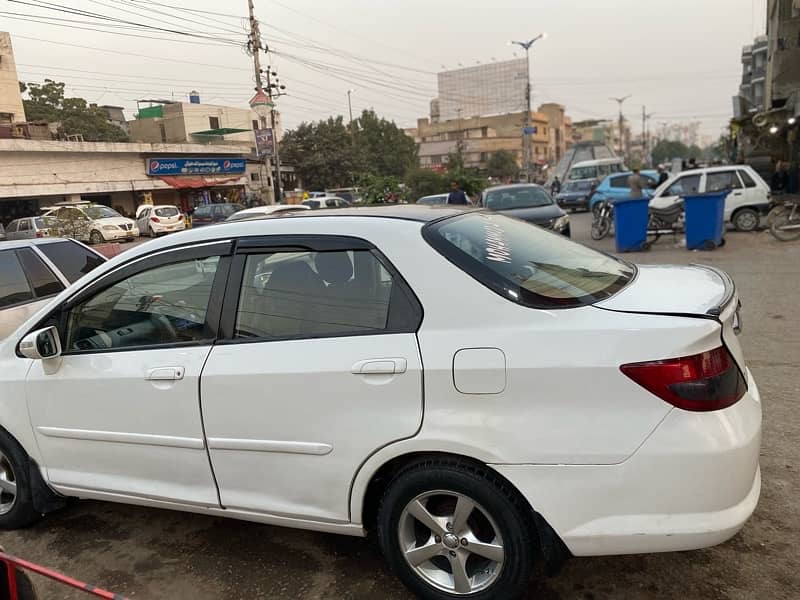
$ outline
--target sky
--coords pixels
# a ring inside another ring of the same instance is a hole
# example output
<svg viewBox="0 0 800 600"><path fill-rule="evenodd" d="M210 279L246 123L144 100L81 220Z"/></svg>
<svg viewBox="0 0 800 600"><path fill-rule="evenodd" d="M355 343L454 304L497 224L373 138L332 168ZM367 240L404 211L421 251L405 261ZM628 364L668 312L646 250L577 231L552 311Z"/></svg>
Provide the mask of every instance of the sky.
<svg viewBox="0 0 800 600"><path fill-rule="evenodd" d="M507 42L547 33L531 50L533 104L559 102L573 119L617 118L617 104L609 97L631 95L622 108L638 133L643 104L651 115L651 130L664 123L700 121L704 133L717 137L728 120L741 75L741 47L764 31L766 0L292 0L254 0L263 40L272 52L261 60L276 72L287 93L277 101L286 129L306 121L348 114L347 89L351 89L353 112L368 108L406 128L416 125L416 119L428 116L430 99L436 96L436 71L523 56ZM96 103L125 106L128 119L134 115L138 98L186 99L189 90L198 90L204 103L246 106L255 86L252 59L245 51L247 0L0 0L0 29L11 32L19 78L28 83L50 78L67 83L67 93Z"/></svg>

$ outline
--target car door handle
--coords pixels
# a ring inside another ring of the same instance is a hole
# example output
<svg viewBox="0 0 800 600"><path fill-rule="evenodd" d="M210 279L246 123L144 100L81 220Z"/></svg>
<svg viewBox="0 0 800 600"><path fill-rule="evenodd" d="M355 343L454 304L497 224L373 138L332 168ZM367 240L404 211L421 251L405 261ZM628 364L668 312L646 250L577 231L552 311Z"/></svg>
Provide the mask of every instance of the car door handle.
<svg viewBox="0 0 800 600"><path fill-rule="evenodd" d="M147 373L146 380L153 381L173 381L182 380L186 370L182 367L157 367L150 369Z"/></svg>
<svg viewBox="0 0 800 600"><path fill-rule="evenodd" d="M353 366L351 372L354 374L366 375L389 374L398 374L405 373L407 369L407 360L403 358L387 358L385 359L369 359L356 362Z"/></svg>

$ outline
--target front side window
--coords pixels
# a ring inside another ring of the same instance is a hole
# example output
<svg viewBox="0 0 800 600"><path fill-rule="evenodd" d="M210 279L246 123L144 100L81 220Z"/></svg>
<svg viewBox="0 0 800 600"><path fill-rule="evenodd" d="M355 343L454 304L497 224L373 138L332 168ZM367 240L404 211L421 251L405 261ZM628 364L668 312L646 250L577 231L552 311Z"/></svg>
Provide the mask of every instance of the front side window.
<svg viewBox="0 0 800 600"><path fill-rule="evenodd" d="M610 184L609 182L610 187L617 188L628 188L628 176L615 176L610 179Z"/></svg>
<svg viewBox="0 0 800 600"><path fill-rule="evenodd" d="M470 213L430 223L423 230L425 239L446 258L475 279L509 300L534 308L569 308L597 302L617 292L631 280L634 274L634 267L626 263L565 239L526 222L491 213Z"/></svg>
<svg viewBox="0 0 800 600"><path fill-rule="evenodd" d="M32 300L34 296L16 253L13 251L2 251L0 254L0 309Z"/></svg>
<svg viewBox="0 0 800 600"><path fill-rule="evenodd" d="M12 221L6 229L5 231L8 233L12 233L17 231L17 226L18 228L19 221ZM1 225L0 225L1 228L3 226Z"/></svg>
<svg viewBox="0 0 800 600"><path fill-rule="evenodd" d="M324 337L379 333L392 329L390 318L390 301L403 302L402 291L397 289L392 276L372 253L366 250L349 251L311 252L305 251L247 255L236 320L235 338L273 338Z"/></svg>
<svg viewBox="0 0 800 600"><path fill-rule="evenodd" d="M204 259L189 260L156 267L133 275L117 283L70 309L66 319L65 347L69 352L143 347L212 341L214 333L205 321L219 258L215 256Z"/></svg>
<svg viewBox="0 0 800 600"><path fill-rule="evenodd" d="M105 262L104 258L80 244L69 240L39 245L39 249L57 268L70 283L80 278Z"/></svg>
<svg viewBox="0 0 800 600"><path fill-rule="evenodd" d="M18 226L18 231L29 231L30 229L30 222L28 219L24 219L19 221Z"/></svg>
<svg viewBox="0 0 800 600"><path fill-rule="evenodd" d="M207 205L196 208L194 212L194 217L206 218L211 216L212 212L212 206Z"/></svg>
<svg viewBox="0 0 800 600"><path fill-rule="evenodd" d="M699 192L700 182L700 175L690 175L679 178L666 189L663 196L682 196L688 194L696 194Z"/></svg>
<svg viewBox="0 0 800 600"><path fill-rule="evenodd" d="M492 210L504 210L545 206L553 203L552 199L548 193L542 188L537 186L523 186L516 188L509 188L487 191L485 198L485 206Z"/></svg>

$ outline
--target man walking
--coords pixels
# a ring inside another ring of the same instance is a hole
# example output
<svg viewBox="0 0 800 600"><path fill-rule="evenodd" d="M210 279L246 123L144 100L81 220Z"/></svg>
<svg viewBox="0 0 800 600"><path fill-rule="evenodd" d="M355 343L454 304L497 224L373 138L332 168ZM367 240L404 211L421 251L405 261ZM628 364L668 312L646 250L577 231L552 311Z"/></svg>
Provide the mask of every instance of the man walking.
<svg viewBox="0 0 800 600"><path fill-rule="evenodd" d="M451 190L447 198L447 205L469 205L470 203L468 198L464 191L461 190L457 181L454 180L450 182Z"/></svg>
<svg viewBox="0 0 800 600"><path fill-rule="evenodd" d="M663 165L659 165L658 168L658 185L660 185L670 177L664 168Z"/></svg>
<svg viewBox="0 0 800 600"><path fill-rule="evenodd" d="M628 186L630 190L630 198L642 198L642 190L643 186L641 177L638 168L634 168L633 173L628 179Z"/></svg>
<svg viewBox="0 0 800 600"><path fill-rule="evenodd" d="M561 192L561 183L557 175L554 179L551 185L551 195L554 196Z"/></svg>

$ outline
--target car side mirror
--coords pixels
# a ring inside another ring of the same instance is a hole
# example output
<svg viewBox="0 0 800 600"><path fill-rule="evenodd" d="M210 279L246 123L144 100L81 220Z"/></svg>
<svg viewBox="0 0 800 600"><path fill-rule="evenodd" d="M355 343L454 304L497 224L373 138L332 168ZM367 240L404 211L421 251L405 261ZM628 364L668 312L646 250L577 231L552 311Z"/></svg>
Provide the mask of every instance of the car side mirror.
<svg viewBox="0 0 800 600"><path fill-rule="evenodd" d="M28 333L21 341L19 345L19 350L22 355L28 358L36 360L43 360L55 358L61 355L62 349L59 335L55 325Z"/></svg>

